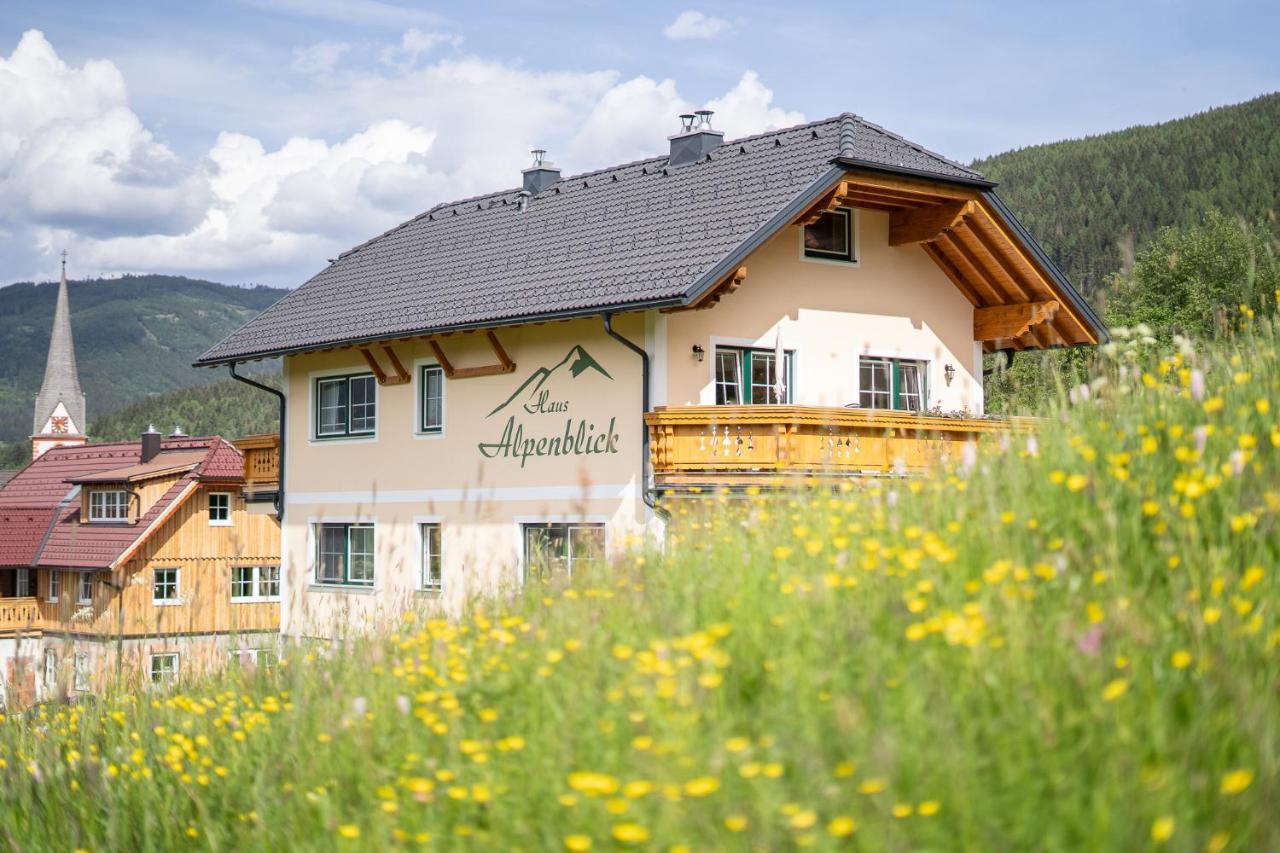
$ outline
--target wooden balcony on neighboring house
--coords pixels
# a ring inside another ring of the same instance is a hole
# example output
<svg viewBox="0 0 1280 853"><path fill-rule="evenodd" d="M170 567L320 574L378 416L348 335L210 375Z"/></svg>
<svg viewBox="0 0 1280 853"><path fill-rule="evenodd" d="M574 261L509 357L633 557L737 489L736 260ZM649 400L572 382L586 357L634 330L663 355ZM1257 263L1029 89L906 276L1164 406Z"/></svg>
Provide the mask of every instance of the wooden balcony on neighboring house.
<svg viewBox="0 0 1280 853"><path fill-rule="evenodd" d="M244 491L246 501L250 503L267 503L273 501L279 489L279 436L273 433L248 436L232 442L245 456Z"/></svg>
<svg viewBox="0 0 1280 853"><path fill-rule="evenodd" d="M773 478L818 475L852 476L920 472L947 458L959 458L965 444L1029 428L1033 420L929 416L914 413L797 405L659 407L644 417L650 433L650 457L657 487L726 486L766 483Z"/></svg>
<svg viewBox="0 0 1280 853"><path fill-rule="evenodd" d="M0 635L8 635L18 633L26 635L39 634L44 626L38 600L34 597L15 597L13 598L0 598Z"/></svg>

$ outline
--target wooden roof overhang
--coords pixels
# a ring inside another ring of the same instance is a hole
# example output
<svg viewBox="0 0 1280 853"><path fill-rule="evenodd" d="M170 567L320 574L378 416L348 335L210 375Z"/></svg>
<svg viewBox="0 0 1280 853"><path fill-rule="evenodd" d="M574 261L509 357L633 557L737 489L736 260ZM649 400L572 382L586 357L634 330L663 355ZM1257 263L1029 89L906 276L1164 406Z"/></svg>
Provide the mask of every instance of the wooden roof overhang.
<svg viewBox="0 0 1280 853"><path fill-rule="evenodd" d="M810 224L825 212L842 206L888 212L890 220L889 245L895 246L919 245L974 307L974 340L982 343L985 352L1098 344L1106 333L1082 301L1038 256L1039 252L1020 235L984 188L972 188L911 177L871 172L849 171L824 195L797 218L797 224Z"/></svg>

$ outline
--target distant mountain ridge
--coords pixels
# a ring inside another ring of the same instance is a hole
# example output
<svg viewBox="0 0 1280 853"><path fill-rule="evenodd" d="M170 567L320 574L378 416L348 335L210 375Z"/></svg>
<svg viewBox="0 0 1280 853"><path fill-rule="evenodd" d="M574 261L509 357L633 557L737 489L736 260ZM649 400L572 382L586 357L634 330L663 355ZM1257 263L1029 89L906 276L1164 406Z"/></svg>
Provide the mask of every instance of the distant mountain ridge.
<svg viewBox="0 0 1280 853"><path fill-rule="evenodd" d="M971 165L999 184L998 192L1071 280L1093 299L1101 293L1108 275L1131 263L1137 249L1161 227L1195 225L1210 207L1254 221L1280 222L1280 92L1154 125L1137 126L1107 134L1028 147L976 160Z"/></svg>
<svg viewBox="0 0 1280 853"><path fill-rule="evenodd" d="M72 328L81 383L86 393L90 434L94 435L94 422L130 403L156 394L225 378L226 373L192 368L191 363L202 352L285 295L286 291L265 287L239 287L177 276L133 275L118 278L68 281ZM0 288L0 441L25 442L31 429L32 407L43 377L57 284L23 282Z"/></svg>

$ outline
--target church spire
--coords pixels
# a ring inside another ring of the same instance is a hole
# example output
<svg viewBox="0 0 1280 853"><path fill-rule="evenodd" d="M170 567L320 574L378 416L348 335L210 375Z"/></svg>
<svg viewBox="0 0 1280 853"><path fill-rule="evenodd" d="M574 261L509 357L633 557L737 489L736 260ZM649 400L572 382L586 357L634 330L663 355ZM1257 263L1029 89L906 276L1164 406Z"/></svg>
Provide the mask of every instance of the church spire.
<svg viewBox="0 0 1280 853"><path fill-rule="evenodd" d="M61 274L43 384L36 399L33 434L33 457L37 457L52 447L71 444L76 445L85 443L85 397L81 389L76 366L70 318L66 273L66 250L62 254Z"/></svg>

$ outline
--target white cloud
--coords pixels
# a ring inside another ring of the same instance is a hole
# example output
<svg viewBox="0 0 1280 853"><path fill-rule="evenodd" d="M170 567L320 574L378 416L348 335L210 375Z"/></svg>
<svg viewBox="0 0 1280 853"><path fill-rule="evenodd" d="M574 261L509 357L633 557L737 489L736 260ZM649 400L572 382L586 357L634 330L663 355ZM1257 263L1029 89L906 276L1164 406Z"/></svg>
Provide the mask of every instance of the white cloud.
<svg viewBox="0 0 1280 853"><path fill-rule="evenodd" d="M381 61L388 66L402 70L408 70L417 65L419 60L424 58L438 46L445 45L456 47L460 46L463 40L459 35L440 32L426 31L415 28L411 28L403 34L400 44L385 48L381 53Z"/></svg>
<svg viewBox="0 0 1280 853"><path fill-rule="evenodd" d="M676 40L699 39L712 39L731 28L730 22L724 19L708 15L696 10L687 10L680 13L663 31L667 38Z"/></svg>
<svg viewBox="0 0 1280 853"><path fill-rule="evenodd" d="M350 45L342 42L322 41L309 46L294 48L291 69L297 72L307 74L332 72L341 59L350 49Z"/></svg>
<svg viewBox="0 0 1280 853"><path fill-rule="evenodd" d="M331 69L305 78L291 101L278 89L272 102L283 126L299 128L270 144L251 134L224 129L208 147L181 158L150 132L130 107L124 78L110 61L91 61L78 68L65 65L40 33L27 34L9 59L0 54L0 265L10 279L49 272L58 249L71 248L80 275L135 271L179 272L225 280L297 285L323 266L325 259L442 201L518 185L531 147L546 147L568 174L664 152L678 114L692 106L673 81L622 77L615 71L537 70L475 56L428 57L428 53L456 37L412 29L397 45L407 66L338 61L343 51L306 49L307 68ZM773 93L750 71L726 92L706 103L717 112L713 123L732 137L803 119L773 104Z"/></svg>

